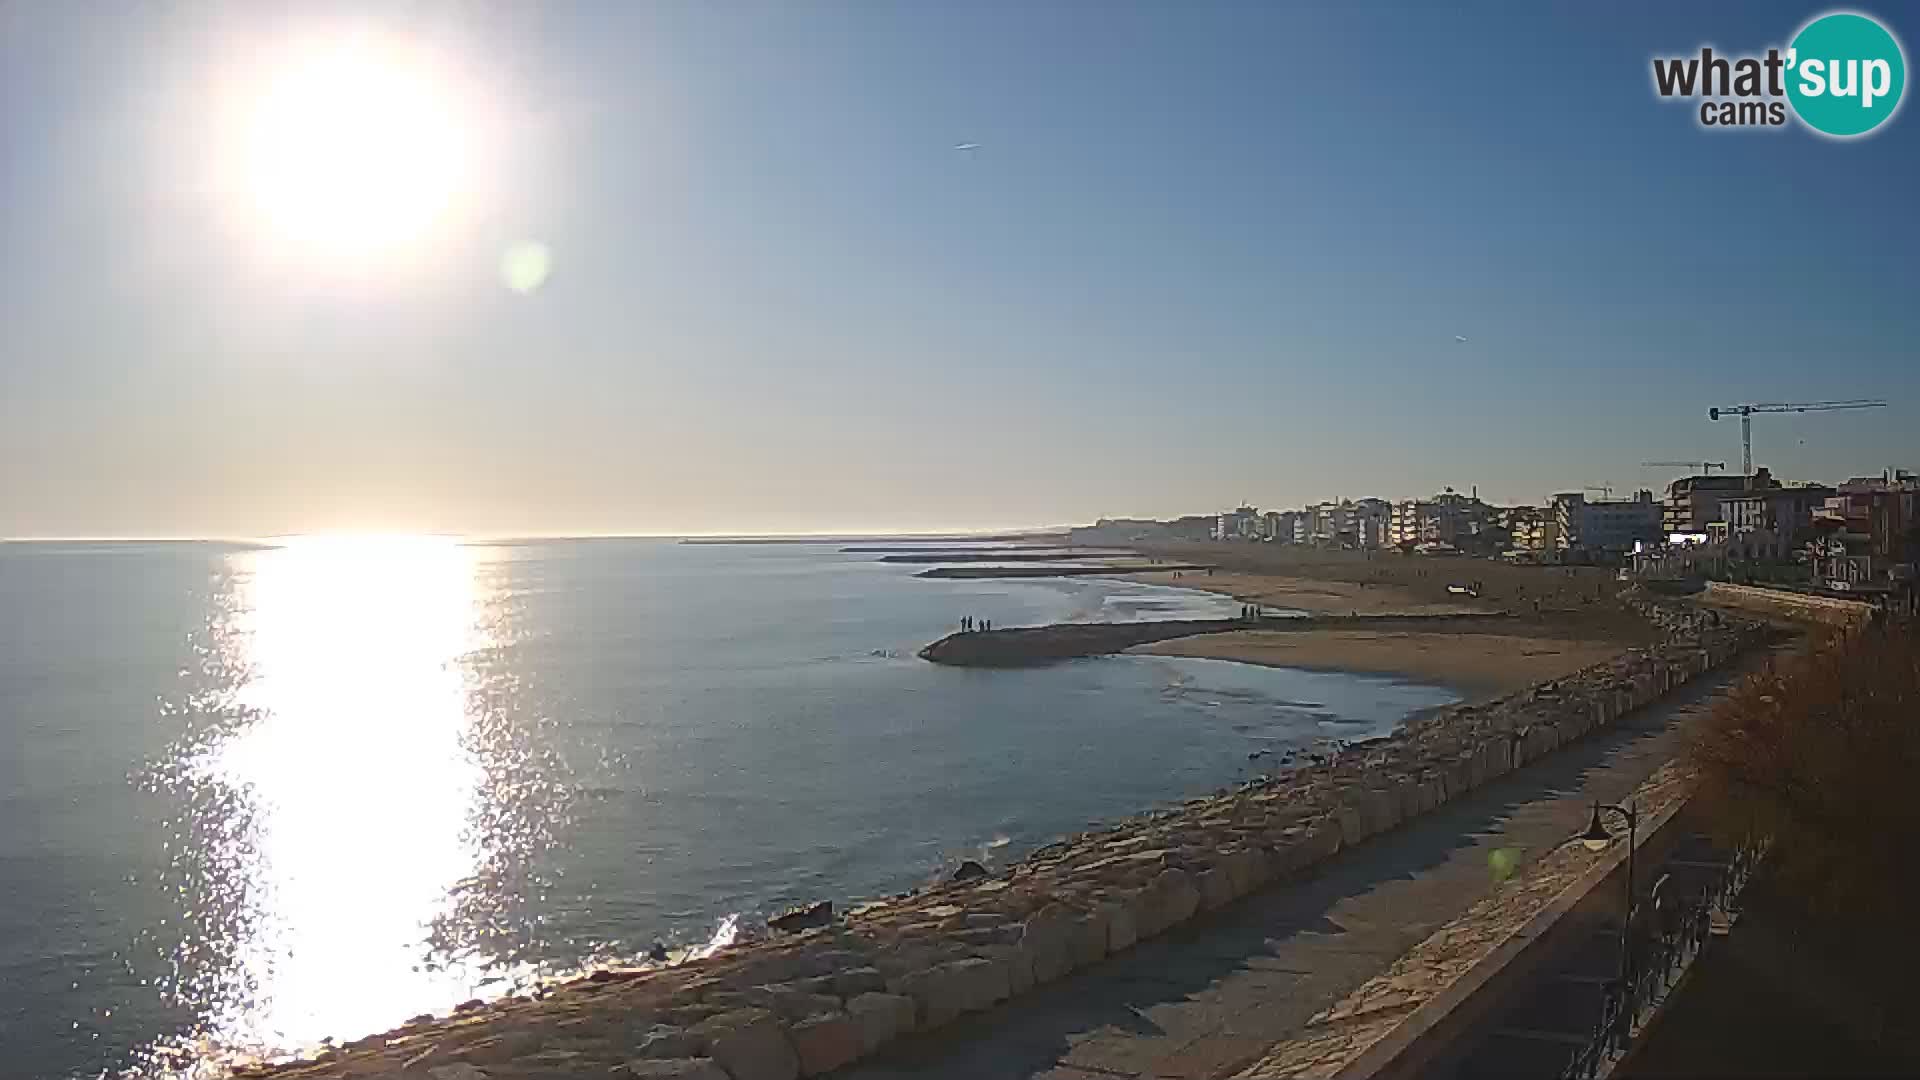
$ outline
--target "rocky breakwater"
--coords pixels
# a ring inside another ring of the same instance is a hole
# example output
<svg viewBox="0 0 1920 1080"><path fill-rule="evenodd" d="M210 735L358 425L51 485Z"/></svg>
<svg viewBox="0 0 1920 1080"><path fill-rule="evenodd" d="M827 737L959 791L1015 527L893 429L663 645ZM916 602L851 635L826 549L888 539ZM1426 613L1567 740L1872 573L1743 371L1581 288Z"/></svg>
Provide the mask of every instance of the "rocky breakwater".
<svg viewBox="0 0 1920 1080"><path fill-rule="evenodd" d="M917 655L932 662L960 666L1006 667L1033 666L1074 658L1119 652L1136 645L1192 635L1243 630L1279 620L1220 619L1142 621L1129 623L1075 623L954 633L922 648Z"/></svg>
<svg viewBox="0 0 1920 1080"><path fill-rule="evenodd" d="M1124 623L1070 623L954 633L922 648L917 655L932 662L961 666L1004 667L1035 666L1076 658L1117 653L1138 645L1196 635L1247 630L1290 632L1337 629L1434 630L1467 623L1495 621L1513 618L1508 612L1469 614L1409 614L1293 616L1263 616L1258 618L1155 620Z"/></svg>
<svg viewBox="0 0 1920 1080"><path fill-rule="evenodd" d="M1755 624L1650 607L1669 640L1492 703L1443 709L1419 718L1391 737L1299 763L1232 789L1053 844L1004 870L855 910L841 922L670 968L640 971L609 970L529 996L469 1005L450 1018L422 1017L394 1031L348 1043L311 1061L242 1069L242 1075L293 1078L426 1077L432 1080L506 1080L603 1075L690 1080L790 1080L827 1074L901 1037L938 1028L1090 965L1255 890L1304 874L1333 854L1504 775L1727 660L1764 636Z"/></svg>

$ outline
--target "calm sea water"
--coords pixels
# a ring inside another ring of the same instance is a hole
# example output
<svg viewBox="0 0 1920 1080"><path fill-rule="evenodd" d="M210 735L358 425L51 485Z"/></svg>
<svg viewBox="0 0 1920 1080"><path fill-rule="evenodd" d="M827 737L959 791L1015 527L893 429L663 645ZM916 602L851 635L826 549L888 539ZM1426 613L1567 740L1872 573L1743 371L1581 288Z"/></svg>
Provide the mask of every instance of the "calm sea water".
<svg viewBox="0 0 1920 1080"><path fill-rule="evenodd" d="M709 939L730 915L750 922L795 901L873 897L921 884L961 858L1008 859L1066 833L1213 788L1246 775L1252 750L1382 733L1412 711L1452 700L1445 690L1378 679L1154 657L1104 658L1031 671L954 670L918 661L913 651L969 614L1003 624L1230 613L1231 599L1104 580L945 581L829 546L712 546L613 540L480 545L426 540L301 541L265 548L203 544L0 544L0 1076L70 1077L191 1071L240 1047L279 1052L358 1035L585 962Z"/></svg>

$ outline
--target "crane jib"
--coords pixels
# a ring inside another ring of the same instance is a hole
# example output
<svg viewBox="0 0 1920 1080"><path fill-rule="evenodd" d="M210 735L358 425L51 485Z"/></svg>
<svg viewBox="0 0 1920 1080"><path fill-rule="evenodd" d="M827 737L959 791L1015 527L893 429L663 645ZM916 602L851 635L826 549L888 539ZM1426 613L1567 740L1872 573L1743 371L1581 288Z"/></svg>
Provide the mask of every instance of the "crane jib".
<svg viewBox="0 0 1920 1080"><path fill-rule="evenodd" d="M1794 413L1886 407L1888 402L1877 399L1850 399L1846 400L1797 403L1755 403L1709 408L1709 420L1717 421L1724 415L1739 415L1742 422L1743 459L1743 475L1753 476L1751 432L1752 415L1756 413Z"/></svg>

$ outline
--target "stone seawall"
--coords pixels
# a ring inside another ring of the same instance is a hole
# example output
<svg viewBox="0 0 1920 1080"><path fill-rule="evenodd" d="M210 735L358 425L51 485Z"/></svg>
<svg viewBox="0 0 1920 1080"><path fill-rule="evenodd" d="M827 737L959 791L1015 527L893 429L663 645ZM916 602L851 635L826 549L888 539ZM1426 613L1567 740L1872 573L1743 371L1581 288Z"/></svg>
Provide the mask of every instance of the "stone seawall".
<svg viewBox="0 0 1920 1080"><path fill-rule="evenodd" d="M667 969L602 972L533 996L469 1006L450 1018L421 1018L389 1033L361 1039L305 1062L243 1070L242 1075L292 1077L424 1076L436 1080L472 1080L597 1075L714 1080L786 1080L829 1073L895 1040L991 1007L1261 888L1305 873L1327 858L1557 749L1733 656L1765 635L1756 625L1686 610L1647 607L1668 640L1491 703L1449 707L1418 718L1390 737L1311 760L1229 790L1051 844L1002 872L862 908L835 924Z"/></svg>
<svg viewBox="0 0 1920 1080"><path fill-rule="evenodd" d="M1778 589L1708 581L1705 592L1709 601L1790 619L1846 628L1861 626L1872 620L1876 610L1874 604Z"/></svg>

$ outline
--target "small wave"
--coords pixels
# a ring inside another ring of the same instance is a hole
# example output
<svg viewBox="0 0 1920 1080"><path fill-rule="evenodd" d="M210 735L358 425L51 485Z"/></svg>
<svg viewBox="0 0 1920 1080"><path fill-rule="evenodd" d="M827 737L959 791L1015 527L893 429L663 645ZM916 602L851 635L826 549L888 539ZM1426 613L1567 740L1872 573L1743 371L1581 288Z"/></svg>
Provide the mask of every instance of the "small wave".
<svg viewBox="0 0 1920 1080"><path fill-rule="evenodd" d="M738 912L724 916L721 920L707 943L687 949L680 959L680 962L707 958L734 944L740 935Z"/></svg>

